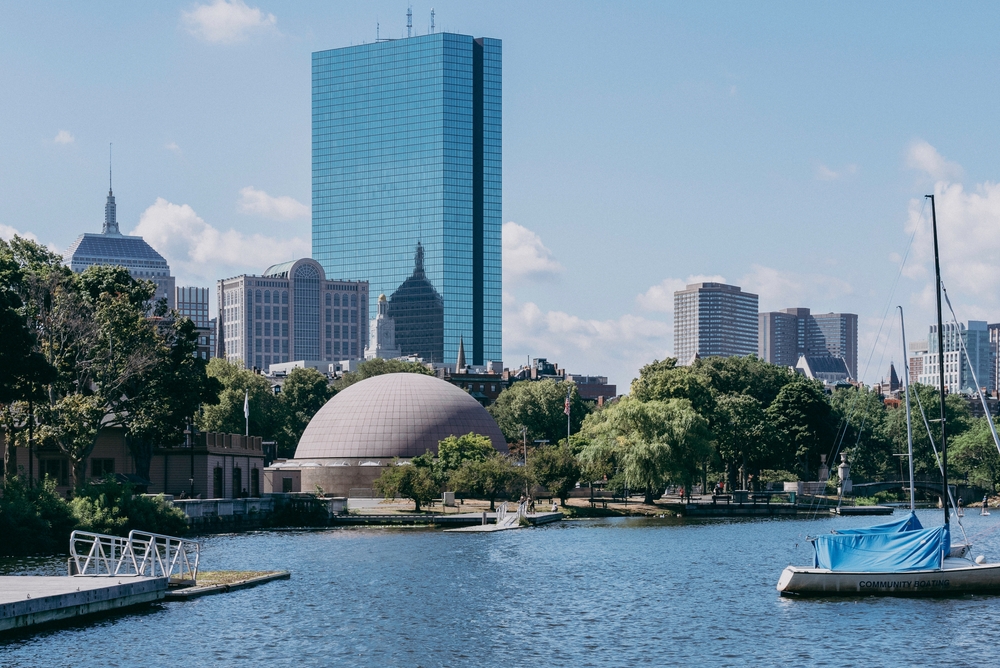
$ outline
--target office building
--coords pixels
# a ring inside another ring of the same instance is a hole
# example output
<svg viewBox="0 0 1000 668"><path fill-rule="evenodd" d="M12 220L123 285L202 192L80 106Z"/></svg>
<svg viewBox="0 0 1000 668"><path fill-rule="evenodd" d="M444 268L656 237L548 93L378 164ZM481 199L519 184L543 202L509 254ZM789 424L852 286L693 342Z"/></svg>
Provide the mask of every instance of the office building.
<svg viewBox="0 0 1000 668"><path fill-rule="evenodd" d="M758 295L744 292L739 287L720 283L706 282L688 285L685 289L674 293L674 355L682 366L691 364L696 357L718 357L741 356L755 354L758 348Z"/></svg>
<svg viewBox="0 0 1000 668"><path fill-rule="evenodd" d="M991 377L988 386L989 391L996 393L1000 390L1000 323L988 324L990 345L994 360L993 366L991 370Z"/></svg>
<svg viewBox="0 0 1000 668"><path fill-rule="evenodd" d="M434 33L405 39L388 40L312 53L312 155L313 257L329 272L351 280L370 281L369 310L375 313L378 294L389 295L388 315L394 319L396 342L403 355L416 355L428 362L454 362L462 339L467 357L475 366L501 360L501 40L446 33Z"/></svg>
<svg viewBox="0 0 1000 668"><path fill-rule="evenodd" d="M925 339L924 341L913 341L908 344L909 383L911 386L919 382L924 372L924 360L929 350L928 343Z"/></svg>
<svg viewBox="0 0 1000 668"><path fill-rule="evenodd" d="M980 387L985 388L988 382L995 364L988 326L985 321L968 321L967 325L963 324L945 323L943 333L944 351L941 357L945 366L944 371L946 390L950 393L963 393L970 394L978 392ZM940 377L937 332L937 324L929 326L928 351L923 357L922 372L918 378L918 382L938 388ZM962 350L963 346L968 352L968 361Z"/></svg>
<svg viewBox="0 0 1000 668"><path fill-rule="evenodd" d="M853 379L857 379L857 315L848 313L812 314L808 308L790 308L779 311L760 313L758 317L759 327L758 356L766 362L788 366L795 366L802 355L817 356L826 355L843 358Z"/></svg>
<svg viewBox="0 0 1000 668"><path fill-rule="evenodd" d="M104 222L101 234L84 233L70 246L65 255L66 262L74 272L83 272L86 268L96 265L115 265L125 267L133 278L153 281L156 286L154 300L166 299L168 308L174 308L175 279L171 275L167 261L141 237L121 234L117 220L115 198L109 183Z"/></svg>
<svg viewBox="0 0 1000 668"><path fill-rule="evenodd" d="M336 361L361 358L367 336L368 310L368 284L363 281L328 280L321 265L313 259L300 259L271 266L261 276L243 275L218 281L218 355L234 362L242 362L245 367L267 371L270 365L298 360Z"/></svg>
<svg viewBox="0 0 1000 668"><path fill-rule="evenodd" d="M175 307L179 315L191 319L198 331L198 348L195 354L202 359L208 359L213 357L215 321L209 318L209 306L210 292L209 288L195 287L177 287L175 291Z"/></svg>

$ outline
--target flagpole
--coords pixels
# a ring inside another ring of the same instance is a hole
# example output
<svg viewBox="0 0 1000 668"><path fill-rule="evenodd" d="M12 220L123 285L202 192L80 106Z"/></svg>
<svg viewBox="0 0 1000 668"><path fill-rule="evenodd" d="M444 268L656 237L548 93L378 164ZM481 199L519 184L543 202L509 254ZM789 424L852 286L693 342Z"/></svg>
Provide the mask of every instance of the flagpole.
<svg viewBox="0 0 1000 668"><path fill-rule="evenodd" d="M249 437L249 413L248 394L248 390L245 390L245 394L244 411L246 425L245 436Z"/></svg>

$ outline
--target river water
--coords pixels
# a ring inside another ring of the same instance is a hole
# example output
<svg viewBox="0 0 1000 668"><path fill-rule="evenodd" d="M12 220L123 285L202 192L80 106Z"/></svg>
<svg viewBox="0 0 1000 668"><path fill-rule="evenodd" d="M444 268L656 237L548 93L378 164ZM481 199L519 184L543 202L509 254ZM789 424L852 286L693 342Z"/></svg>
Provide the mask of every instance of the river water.
<svg viewBox="0 0 1000 668"><path fill-rule="evenodd" d="M293 578L238 592L152 606L149 610L0 641L0 666L192 666L215 665L309 666L621 666L625 665L764 666L1000 666L1000 598L793 600L779 598L774 585L786 564L811 564L811 549L804 538L838 527L868 525L882 518L822 518L811 520L697 521L622 518L566 522L533 529L484 534L457 534L425 529L335 529L316 532L275 532L203 537L202 569L290 569ZM978 553L1000 560L1000 513L980 518L971 511L964 521ZM64 560L43 559L0 563L2 572L64 574ZM926 526L939 524L941 511L917 511Z"/></svg>

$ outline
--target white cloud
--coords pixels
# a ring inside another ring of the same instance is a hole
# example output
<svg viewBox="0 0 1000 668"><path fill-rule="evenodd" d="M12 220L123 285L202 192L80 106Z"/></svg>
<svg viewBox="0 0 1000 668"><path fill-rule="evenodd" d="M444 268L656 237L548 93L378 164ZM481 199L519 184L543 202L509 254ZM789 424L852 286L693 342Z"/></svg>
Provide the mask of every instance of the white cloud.
<svg viewBox="0 0 1000 668"><path fill-rule="evenodd" d="M843 297L854 292L850 283L838 277L815 273L796 273L754 264L749 272L740 279L739 285L746 291L759 295L760 311L804 306L818 307L821 313L824 303L843 302Z"/></svg>
<svg viewBox="0 0 1000 668"><path fill-rule="evenodd" d="M196 285L212 285L217 278L245 273L258 273L268 266L281 261L310 256L310 242L299 238L281 239L256 234L247 235L232 229L222 231L205 222L189 205L178 205L159 198L143 212L138 225L131 233L142 237L168 260L173 272L179 279L178 283L191 282Z"/></svg>
<svg viewBox="0 0 1000 668"><path fill-rule="evenodd" d="M37 242L38 240L37 236L30 232L22 232L10 226L0 224L0 239L8 241L12 239L15 235L27 239Z"/></svg>
<svg viewBox="0 0 1000 668"><path fill-rule="evenodd" d="M540 279L551 278L563 272L564 268L552 255L551 251L543 244L539 236L530 230L514 222L506 222L502 226L503 281L526 279Z"/></svg>
<svg viewBox="0 0 1000 668"><path fill-rule="evenodd" d="M273 29L277 21L273 14L266 14L258 8L251 8L242 0L216 0L210 4L197 5L192 10L182 11L182 21L191 34L209 43L230 44L242 41L254 32Z"/></svg>
<svg viewBox="0 0 1000 668"><path fill-rule="evenodd" d="M934 147L924 140L915 140L910 144L906 158L906 167L924 172L935 181L955 181L961 179L964 171L959 164L945 159Z"/></svg>
<svg viewBox="0 0 1000 668"><path fill-rule="evenodd" d="M529 356L545 356L566 368L572 373L608 375L620 394L625 393L632 378L638 375L639 368L655 359L662 359L669 356L672 343L672 326L665 322L628 314L612 320L585 319L562 311L543 311L533 302L518 302L514 296L505 292L503 302L503 336L506 365L516 367Z"/></svg>
<svg viewBox="0 0 1000 668"><path fill-rule="evenodd" d="M686 281L675 278L666 278L662 282L651 287L644 293L637 295L636 302L643 310L669 313L673 313L674 303L673 293L683 289L690 284L705 282L715 282L726 283L725 278L720 275L689 275Z"/></svg>
<svg viewBox="0 0 1000 668"><path fill-rule="evenodd" d="M164 148L173 152L179 154L181 153L181 149L177 143L172 141L164 145Z"/></svg>
<svg viewBox="0 0 1000 668"><path fill-rule="evenodd" d="M855 174L858 170L857 164L849 164L839 170L835 170L823 164L819 164L817 168L816 177L818 180L831 181Z"/></svg>
<svg viewBox="0 0 1000 668"><path fill-rule="evenodd" d="M69 144L75 142L75 138L69 131L65 130L60 130L54 138L53 142L57 144Z"/></svg>
<svg viewBox="0 0 1000 668"><path fill-rule="evenodd" d="M275 220L290 220L310 216L310 207L288 196L274 197L261 190L248 186L240 190L241 197L238 208L243 212L258 215Z"/></svg>

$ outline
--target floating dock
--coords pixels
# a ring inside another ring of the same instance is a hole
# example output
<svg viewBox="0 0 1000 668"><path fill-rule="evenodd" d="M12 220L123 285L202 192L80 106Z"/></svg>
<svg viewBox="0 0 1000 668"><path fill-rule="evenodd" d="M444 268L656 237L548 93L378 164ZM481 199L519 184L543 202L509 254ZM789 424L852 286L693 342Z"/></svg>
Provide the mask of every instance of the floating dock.
<svg viewBox="0 0 1000 668"><path fill-rule="evenodd" d="M831 514L846 516L866 516L891 515L894 511L893 507L885 506L877 506L845 506L830 509Z"/></svg>
<svg viewBox="0 0 1000 668"><path fill-rule="evenodd" d="M482 526L484 513L429 514L375 514L341 515L331 519L331 526L346 525L430 525L450 527L463 527ZM533 525L540 525L562 520L564 515L560 512L545 512L541 513L530 513L524 516ZM485 513L487 527L496 523L497 513L493 512Z"/></svg>
<svg viewBox="0 0 1000 668"><path fill-rule="evenodd" d="M0 576L0 632L14 631L52 622L74 619L94 614L110 612L163 600L167 592L168 577L116 576Z"/></svg>

